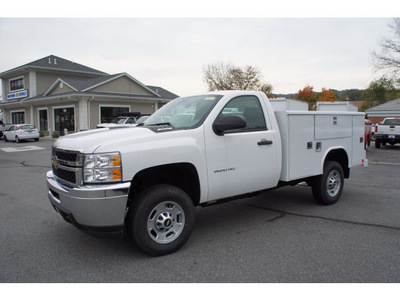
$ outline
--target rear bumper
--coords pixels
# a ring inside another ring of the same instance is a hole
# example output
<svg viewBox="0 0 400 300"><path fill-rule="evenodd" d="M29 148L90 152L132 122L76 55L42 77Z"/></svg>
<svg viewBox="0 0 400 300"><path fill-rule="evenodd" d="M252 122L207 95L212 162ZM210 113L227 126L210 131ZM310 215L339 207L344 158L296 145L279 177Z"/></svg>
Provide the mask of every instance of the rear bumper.
<svg viewBox="0 0 400 300"><path fill-rule="evenodd" d="M20 140L33 139L39 138L39 133L25 133L27 134L22 134L18 135L18 136Z"/></svg>
<svg viewBox="0 0 400 300"><path fill-rule="evenodd" d="M48 190L48 198L55 209L66 221L71 223L81 229L88 229L94 231L102 231L107 232L122 231L123 229L130 186L130 183L107 184L77 187L71 189L60 184L56 180L51 170L46 175Z"/></svg>
<svg viewBox="0 0 400 300"><path fill-rule="evenodd" d="M400 143L400 135L396 134L375 134L375 140L377 140L383 142L389 142Z"/></svg>

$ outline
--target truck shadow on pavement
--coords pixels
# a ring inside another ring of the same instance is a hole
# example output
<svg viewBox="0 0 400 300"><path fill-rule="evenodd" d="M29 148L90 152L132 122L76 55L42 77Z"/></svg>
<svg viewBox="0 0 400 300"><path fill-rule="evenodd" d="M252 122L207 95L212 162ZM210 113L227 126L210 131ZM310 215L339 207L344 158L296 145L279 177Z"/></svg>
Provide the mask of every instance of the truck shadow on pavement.
<svg viewBox="0 0 400 300"><path fill-rule="evenodd" d="M260 226L265 226L269 223L276 221L285 215L280 211L287 209L291 211L295 211L301 208L305 209L320 206L312 199L311 189L305 186L295 186L264 192L255 197L236 200L222 204L205 207L196 207L196 216L195 227L192 235L187 244L182 248L190 251L196 248L202 248L207 242L220 239L220 236L235 236L246 231L255 229ZM112 257L129 258L145 258L150 256L143 253L130 239L126 234L122 237L115 234L101 234L79 230L70 224L60 222L54 230L56 240L62 230L63 242L57 243L63 251L67 251L74 259L83 260L87 260L88 253L95 250L97 255L108 259ZM262 209L267 207L272 207L272 209ZM80 244L80 248L73 247Z"/></svg>

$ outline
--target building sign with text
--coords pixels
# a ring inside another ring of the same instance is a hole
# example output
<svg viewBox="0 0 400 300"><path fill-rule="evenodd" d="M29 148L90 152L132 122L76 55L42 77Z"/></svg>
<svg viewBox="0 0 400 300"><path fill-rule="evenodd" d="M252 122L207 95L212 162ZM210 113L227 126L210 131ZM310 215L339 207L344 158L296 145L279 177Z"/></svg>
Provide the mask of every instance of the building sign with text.
<svg viewBox="0 0 400 300"><path fill-rule="evenodd" d="M12 92L7 94L7 100L11 100L15 99L24 98L28 97L28 90L20 90L22 91Z"/></svg>

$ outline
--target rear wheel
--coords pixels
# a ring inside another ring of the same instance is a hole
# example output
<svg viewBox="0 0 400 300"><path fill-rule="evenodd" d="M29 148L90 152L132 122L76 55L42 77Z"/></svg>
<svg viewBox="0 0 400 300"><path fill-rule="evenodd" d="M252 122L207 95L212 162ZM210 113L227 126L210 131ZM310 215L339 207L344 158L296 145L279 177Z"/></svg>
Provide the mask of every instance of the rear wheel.
<svg viewBox="0 0 400 300"><path fill-rule="evenodd" d="M137 196L134 200L133 207L129 208L127 227L129 234L137 246L146 253L153 256L158 256L168 254L176 251L183 246L190 237L194 223L195 216L193 203L188 195L183 191L175 186L167 185L157 185L150 188Z"/></svg>
<svg viewBox="0 0 400 300"><path fill-rule="evenodd" d="M381 141L379 140L375 140L375 146L376 148L380 148L381 146Z"/></svg>
<svg viewBox="0 0 400 300"><path fill-rule="evenodd" d="M312 187L312 192L315 200L319 203L326 205L331 205L337 202L341 195L343 189L344 183L344 175L342 167L338 162L334 161L326 161L324 168L324 173L316 178L314 180Z"/></svg>
<svg viewBox="0 0 400 300"><path fill-rule="evenodd" d="M15 139L16 143L20 143L20 140L18 136L16 136Z"/></svg>

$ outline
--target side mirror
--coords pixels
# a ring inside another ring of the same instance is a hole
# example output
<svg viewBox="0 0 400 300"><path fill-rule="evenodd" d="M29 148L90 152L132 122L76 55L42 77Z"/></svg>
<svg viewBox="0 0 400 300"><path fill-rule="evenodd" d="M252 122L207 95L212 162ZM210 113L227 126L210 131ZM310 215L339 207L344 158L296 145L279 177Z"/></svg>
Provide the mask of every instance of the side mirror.
<svg viewBox="0 0 400 300"><path fill-rule="evenodd" d="M213 125L213 131L218 135L223 135L224 132L228 130L238 129L245 128L247 124L246 120L243 116L237 115L229 115L223 117L218 120L215 121Z"/></svg>

